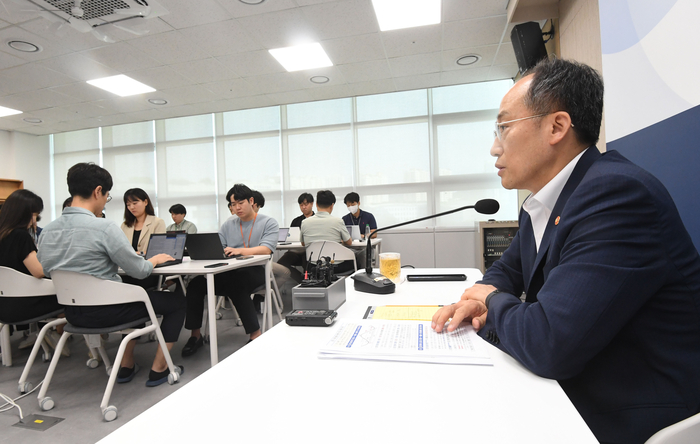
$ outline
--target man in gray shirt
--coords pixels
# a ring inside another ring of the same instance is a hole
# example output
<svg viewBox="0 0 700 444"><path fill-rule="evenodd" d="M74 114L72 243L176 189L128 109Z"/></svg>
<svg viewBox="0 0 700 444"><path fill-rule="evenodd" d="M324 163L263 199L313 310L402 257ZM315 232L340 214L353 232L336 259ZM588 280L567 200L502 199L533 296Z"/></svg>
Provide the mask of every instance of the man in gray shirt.
<svg viewBox="0 0 700 444"><path fill-rule="evenodd" d="M138 256L121 230L116 224L101 217L104 205L112 199L108 194L114 183L108 171L92 163L79 163L70 168L67 177L68 187L72 197L72 205L63 211L62 216L45 227L39 239L38 258L47 277L55 270L63 270L92 275L98 278L122 282L117 272L120 266L131 277L139 279L147 277L152 273L154 266L174 258L166 254L159 254L148 260ZM104 306L68 306L65 310L67 320L73 325L89 328L115 326L148 316L145 306L141 303L132 303ZM161 329L169 350L177 341L185 315L185 302L182 293L148 291L155 313L163 315ZM116 382L122 383L131 381L138 369L134 361L133 352L136 342L132 340L126 348ZM168 369L163 352L159 346L146 385L155 386L167 381Z"/></svg>
<svg viewBox="0 0 700 444"><path fill-rule="evenodd" d="M308 245L315 241L329 241L338 242L348 246L352 245L352 240L344 222L341 218L331 216L336 200L335 195L329 190L322 190L317 193L316 204L318 210L316 214L302 221L300 232L300 240L303 245ZM345 272L353 269L353 264L348 261L339 261L335 268L335 272Z"/></svg>
<svg viewBox="0 0 700 444"><path fill-rule="evenodd" d="M228 192L226 197L230 209L237 217L227 219L219 230L219 236L226 255L255 255L272 254L276 249L279 228L277 222L267 215L256 213L253 208L254 199L251 189L242 184L236 184ZM261 335L257 314L250 296L254 289L265 283L264 266L242 267L215 275L216 294L227 296L235 306L246 332L250 337L249 342ZM205 276L198 276L192 280L188 287L187 298L187 316L185 324L186 329L192 330L191 336L182 352L183 356L193 355L204 343L200 332L204 308L204 297L207 292L207 286Z"/></svg>

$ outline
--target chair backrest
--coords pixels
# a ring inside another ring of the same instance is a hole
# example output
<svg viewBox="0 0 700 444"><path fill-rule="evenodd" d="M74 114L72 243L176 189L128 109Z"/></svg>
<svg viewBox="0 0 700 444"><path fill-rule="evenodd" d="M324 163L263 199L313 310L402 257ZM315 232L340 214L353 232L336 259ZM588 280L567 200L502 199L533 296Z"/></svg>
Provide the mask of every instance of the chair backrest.
<svg viewBox="0 0 700 444"><path fill-rule="evenodd" d="M0 296L7 297L20 297L43 296L55 295L54 283L50 280L46 279L38 279L32 276L23 273L8 267L4 267L0 266Z"/></svg>
<svg viewBox="0 0 700 444"><path fill-rule="evenodd" d="M331 241L314 241L306 247L306 257L308 261L310 257L314 261L319 258L319 254L324 257L327 256L337 261L340 260L344 261L350 259L353 263L355 271L357 270L355 255L353 251L337 242Z"/></svg>
<svg viewBox="0 0 700 444"><path fill-rule="evenodd" d="M91 275L62 270L53 270L51 274L59 304L67 306L88 306L111 305L142 301L148 306L152 309L148 295L142 287L98 278Z"/></svg>
<svg viewBox="0 0 700 444"><path fill-rule="evenodd" d="M647 440L645 444L694 444L700 442L700 414L697 414L661 430Z"/></svg>

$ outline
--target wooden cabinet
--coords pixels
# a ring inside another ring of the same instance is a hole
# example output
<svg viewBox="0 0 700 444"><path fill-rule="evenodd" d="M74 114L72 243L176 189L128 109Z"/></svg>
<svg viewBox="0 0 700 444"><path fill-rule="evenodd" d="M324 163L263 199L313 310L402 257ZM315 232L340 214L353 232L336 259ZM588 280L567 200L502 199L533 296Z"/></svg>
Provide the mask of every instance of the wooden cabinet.
<svg viewBox="0 0 700 444"><path fill-rule="evenodd" d="M10 194L16 190L23 189L23 180L4 179L0 179L0 207Z"/></svg>

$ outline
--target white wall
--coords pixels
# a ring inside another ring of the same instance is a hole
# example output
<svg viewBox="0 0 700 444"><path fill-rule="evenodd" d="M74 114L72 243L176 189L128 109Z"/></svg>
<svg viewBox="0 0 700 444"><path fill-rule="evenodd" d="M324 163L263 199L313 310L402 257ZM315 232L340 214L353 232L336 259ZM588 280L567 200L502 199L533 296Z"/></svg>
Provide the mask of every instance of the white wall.
<svg viewBox="0 0 700 444"><path fill-rule="evenodd" d="M11 132L0 130L0 178L11 179L16 179L15 174L15 164L14 149L11 143Z"/></svg>
<svg viewBox="0 0 700 444"><path fill-rule="evenodd" d="M0 178L24 180L24 189L31 190L44 199L43 225L51 219L50 154L49 136L36 136L14 131L0 131Z"/></svg>

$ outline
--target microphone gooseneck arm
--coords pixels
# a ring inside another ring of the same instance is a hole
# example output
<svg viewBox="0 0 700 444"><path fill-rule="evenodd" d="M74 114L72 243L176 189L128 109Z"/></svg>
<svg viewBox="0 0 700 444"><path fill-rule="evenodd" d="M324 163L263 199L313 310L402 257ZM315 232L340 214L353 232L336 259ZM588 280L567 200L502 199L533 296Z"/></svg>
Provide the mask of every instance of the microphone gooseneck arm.
<svg viewBox="0 0 700 444"><path fill-rule="evenodd" d="M366 270L365 268L367 274L372 274L371 255L371 237L375 235L377 232L390 229L399 227L418 222L450 214L461 211L466 209L475 208L475 205L468 205L437 214L427 216L417 219L392 225L387 227L383 227L374 231L366 240L367 244L366 253Z"/></svg>

